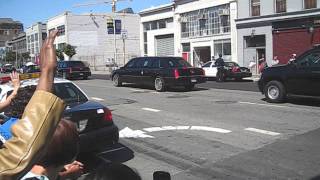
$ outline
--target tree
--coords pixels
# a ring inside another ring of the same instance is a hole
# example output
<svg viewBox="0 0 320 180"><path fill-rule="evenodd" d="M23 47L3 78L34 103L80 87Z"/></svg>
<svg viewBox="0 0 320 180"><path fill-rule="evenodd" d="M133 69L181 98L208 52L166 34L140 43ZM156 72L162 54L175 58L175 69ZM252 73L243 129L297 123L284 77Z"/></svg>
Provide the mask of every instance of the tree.
<svg viewBox="0 0 320 180"><path fill-rule="evenodd" d="M16 59L16 53L12 51L7 51L5 55L5 60L8 62L14 62Z"/></svg>
<svg viewBox="0 0 320 180"><path fill-rule="evenodd" d="M64 58L63 51L59 49L57 49L56 52L56 54L59 60L64 60Z"/></svg>
<svg viewBox="0 0 320 180"><path fill-rule="evenodd" d="M26 60L31 58L30 55L30 53L28 52L23 53L21 54L23 59Z"/></svg>
<svg viewBox="0 0 320 180"><path fill-rule="evenodd" d="M76 53L75 47L74 47L69 44L68 44L63 48L63 52L68 56L69 56L71 59L73 55L74 56Z"/></svg>

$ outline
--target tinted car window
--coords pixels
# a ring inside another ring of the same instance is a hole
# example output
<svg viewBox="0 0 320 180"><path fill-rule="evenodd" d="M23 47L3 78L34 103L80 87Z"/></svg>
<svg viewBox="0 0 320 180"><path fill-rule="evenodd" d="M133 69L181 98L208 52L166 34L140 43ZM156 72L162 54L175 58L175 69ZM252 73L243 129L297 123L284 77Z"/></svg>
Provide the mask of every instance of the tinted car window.
<svg viewBox="0 0 320 180"><path fill-rule="evenodd" d="M79 61L69 61L68 63L67 61L67 66L70 67L85 67L85 64L83 62Z"/></svg>
<svg viewBox="0 0 320 180"><path fill-rule="evenodd" d="M160 60L158 59L154 59L153 58L151 67L154 68L159 68L160 66Z"/></svg>
<svg viewBox="0 0 320 180"><path fill-rule="evenodd" d="M240 66L236 63L232 62L225 62L225 66L228 67L234 67L234 66L238 67Z"/></svg>
<svg viewBox="0 0 320 180"><path fill-rule="evenodd" d="M320 67L320 52L316 52L312 53L306 56L297 62L298 66L303 67Z"/></svg>
<svg viewBox="0 0 320 180"><path fill-rule="evenodd" d="M136 68L140 68L144 67L144 62L145 64L146 59L142 58L141 58L137 59L137 60L134 67Z"/></svg>
<svg viewBox="0 0 320 180"><path fill-rule="evenodd" d="M125 67L128 68L133 68L136 60L137 59L133 59L131 60L127 63Z"/></svg>
<svg viewBox="0 0 320 180"><path fill-rule="evenodd" d="M84 94L74 85L71 83L56 83L58 84L54 84L54 94L62 99L68 103L81 102L83 102L88 101L88 100Z"/></svg>

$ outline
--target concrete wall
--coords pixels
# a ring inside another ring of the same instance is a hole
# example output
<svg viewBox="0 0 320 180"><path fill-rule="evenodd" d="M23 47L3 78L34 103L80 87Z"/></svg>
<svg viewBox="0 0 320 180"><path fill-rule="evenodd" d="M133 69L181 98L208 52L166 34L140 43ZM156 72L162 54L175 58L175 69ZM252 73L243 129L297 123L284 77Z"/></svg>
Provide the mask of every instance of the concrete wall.
<svg viewBox="0 0 320 180"><path fill-rule="evenodd" d="M56 43L67 43L76 47L77 54L71 59L77 59L90 62L88 63L96 70L103 70L107 69L106 64L112 63L112 59L115 59L117 64L121 66L129 60L130 58L140 56L140 50L139 46L140 42L140 26L138 26L140 19L139 15L135 14L116 14L116 16L109 14L76 15L70 14L66 16L60 16L48 22L48 29L64 24L66 25L66 35L57 38ZM121 20L122 28L127 30L127 38L124 43L122 37L119 33L118 35L108 34L107 25L107 19L114 17L118 20ZM116 44L116 58L115 55L115 42ZM125 54L124 50L125 47Z"/></svg>

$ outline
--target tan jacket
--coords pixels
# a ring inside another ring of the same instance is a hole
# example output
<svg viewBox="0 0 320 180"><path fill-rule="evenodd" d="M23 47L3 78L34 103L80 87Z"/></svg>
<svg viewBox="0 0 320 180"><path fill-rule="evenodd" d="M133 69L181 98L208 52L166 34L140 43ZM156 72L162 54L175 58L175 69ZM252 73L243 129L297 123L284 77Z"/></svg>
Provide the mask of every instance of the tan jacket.
<svg viewBox="0 0 320 180"><path fill-rule="evenodd" d="M48 146L48 142L51 138L60 120L62 113L65 108L64 102L56 96L50 93L43 91L36 91L27 106L22 117L12 128L13 137L5 143L3 148L0 151L0 180L13 179L18 179L30 170L34 164L39 160Z"/></svg>

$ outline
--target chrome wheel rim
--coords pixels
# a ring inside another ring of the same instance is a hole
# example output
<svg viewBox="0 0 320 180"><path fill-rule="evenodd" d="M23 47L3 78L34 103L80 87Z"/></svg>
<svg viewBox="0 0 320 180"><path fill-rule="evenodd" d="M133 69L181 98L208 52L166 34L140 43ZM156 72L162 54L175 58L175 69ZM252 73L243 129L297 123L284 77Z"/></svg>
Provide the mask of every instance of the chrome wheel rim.
<svg viewBox="0 0 320 180"><path fill-rule="evenodd" d="M163 83L161 79L160 78L156 78L155 81L155 89L157 90L161 90L163 85Z"/></svg>
<svg viewBox="0 0 320 180"><path fill-rule="evenodd" d="M116 74L113 78L113 81L114 85L118 85L119 76L117 75Z"/></svg>
<svg viewBox="0 0 320 180"><path fill-rule="evenodd" d="M269 98L274 100L278 98L280 94L280 91L278 87L276 86L272 86L268 87L268 93L267 91L268 95Z"/></svg>

